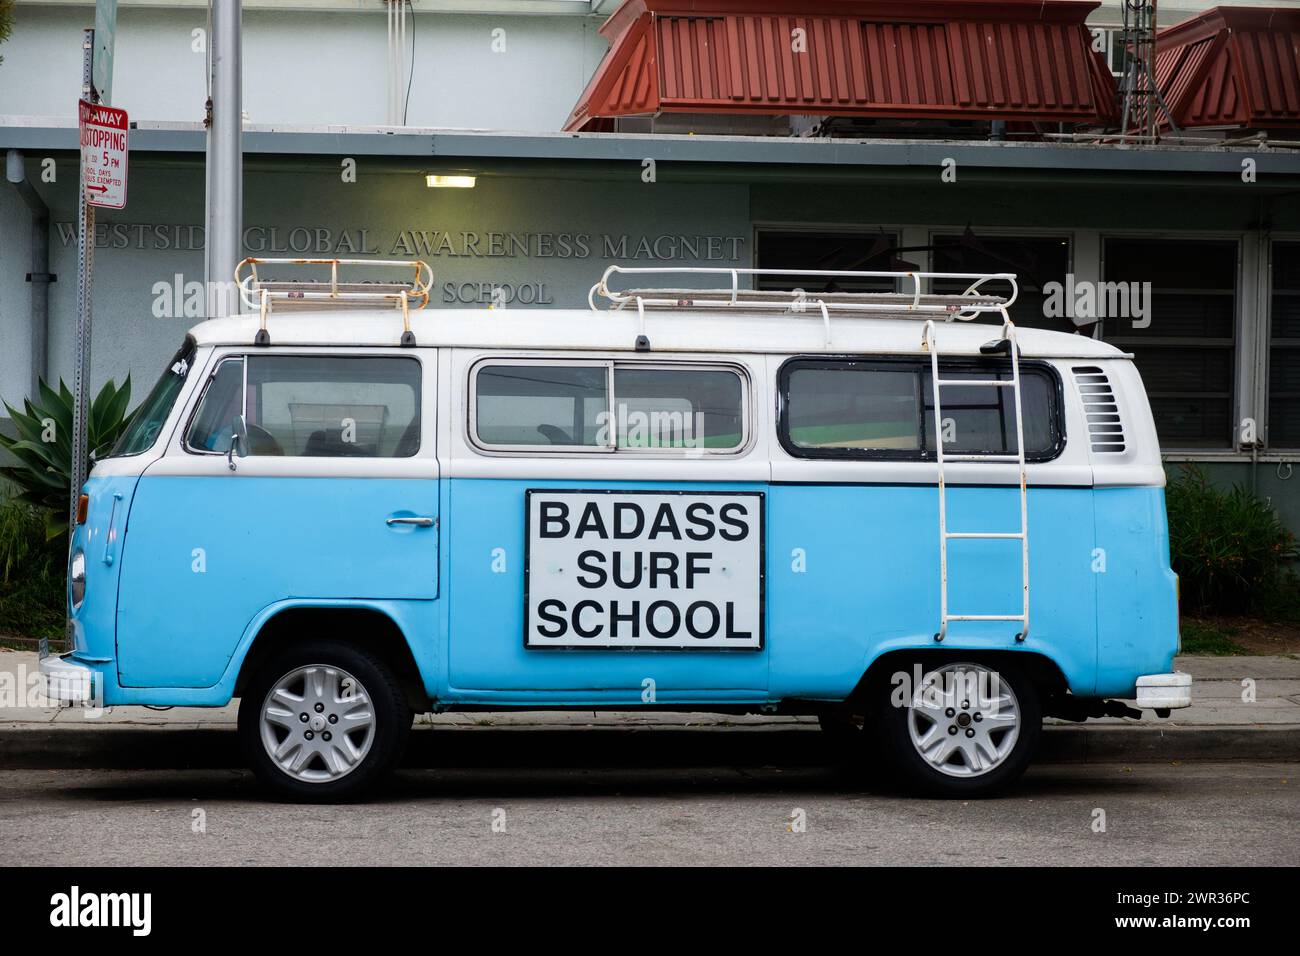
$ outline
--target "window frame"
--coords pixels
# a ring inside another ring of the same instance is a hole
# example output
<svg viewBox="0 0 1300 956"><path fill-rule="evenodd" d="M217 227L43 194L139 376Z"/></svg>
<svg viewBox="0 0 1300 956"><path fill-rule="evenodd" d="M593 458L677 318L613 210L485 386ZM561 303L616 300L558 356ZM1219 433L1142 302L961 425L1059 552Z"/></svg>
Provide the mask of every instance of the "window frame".
<svg viewBox="0 0 1300 956"><path fill-rule="evenodd" d="M1274 349L1293 348L1300 352L1300 345L1278 345L1275 330L1277 288L1275 276L1275 256L1277 246L1282 244L1300 246L1300 233L1282 232L1269 236L1264 242L1263 254L1265 258L1267 282L1260 290L1259 313L1259 337L1256 375L1260 384L1258 406L1262 411L1256 422L1263 421L1260 433L1263 439L1263 451L1277 456L1290 457L1300 450L1300 440L1289 444L1274 441L1272 435L1275 385L1272 374Z"/></svg>
<svg viewBox="0 0 1300 956"><path fill-rule="evenodd" d="M926 427L925 416L934 414L925 408L928 398L923 379L932 369L928 358L880 355L797 355L787 359L778 367L776 383L777 416L775 422L778 442L792 458L820 460L936 462L936 452L926 443L934 429ZM874 369L888 372L910 367L918 373L922 387L918 390L917 419L919 449L822 448L818 449L806 448L795 443L789 436L789 374L797 368L829 367L843 370ZM1063 381L1059 370L1050 362L1039 359L1021 359L1019 363L1022 380L1027 371L1031 374L1043 373L1047 379L1051 398L1050 412L1056 438L1051 450L1025 454L1025 462L1034 464L1055 461L1064 451L1068 441ZM960 357L940 360L940 372L997 371L1010 368L999 360ZM999 451L954 452L950 454L1011 454Z"/></svg>
<svg viewBox="0 0 1300 956"><path fill-rule="evenodd" d="M1041 227L990 226L982 229L977 235L981 240L1003 241L1064 240L1067 249L1066 262L1066 274L1060 277L1063 282L1069 274L1081 278L1076 272L1078 253L1078 230L1070 228L1064 229ZM926 242L930 248L927 252L925 267L930 270L939 271L939 251L936 247L943 238L960 238L964 229L957 227L948 228L929 227L926 233ZM1071 319L1062 316L1063 328L1053 329L1030 324L1012 314L1011 319L1017 322L1017 329L1033 328L1065 334L1078 334L1080 326L1068 331L1064 326L1074 324ZM926 292L934 292L934 279L926 279L923 285ZM1027 291L1021 282L1021 275L1017 272L1017 283L1018 295ZM993 321L991 316L984 316L991 319L987 324L994 328L1001 320ZM1019 299L1008 311L1016 312Z"/></svg>
<svg viewBox="0 0 1300 956"><path fill-rule="evenodd" d="M812 236L825 235L861 235L867 238L873 238L882 235L893 236L900 245L907 241L904 232L909 227L900 223L874 223L867 225L857 222L815 222L776 220L758 220L751 224L751 242L753 265L757 268L780 268L772 265L765 265L762 247L763 233L780 234L805 233ZM750 289L762 289L762 283L752 276L741 276L742 280L748 280ZM896 279L891 292L899 292L900 283ZM770 287L784 287L787 283L772 283ZM926 271L927 265L922 261L920 271ZM791 287L796 287L796 283L790 283Z"/></svg>
<svg viewBox="0 0 1300 956"><path fill-rule="evenodd" d="M209 392L222 368L227 362L239 362L242 366L241 409L247 399L247 366L245 353L229 353L220 356L211 367L199 392L188 412L184 426L181 431L181 448L188 454L199 456L226 456L228 452L220 452L196 447L191 444L190 440L197 418Z"/></svg>
<svg viewBox="0 0 1300 956"><path fill-rule="evenodd" d="M208 457L217 456L225 458L229 453L196 448L190 444L190 436L200 410L213 383L225 363L237 361L242 364L241 413L246 414L248 389L248 359L254 357L278 358L371 359L376 358L415 361L419 367L418 391L415 397L415 406L419 421L419 444L410 456L358 456L351 460L374 461L400 461L413 460L421 457L425 447L424 432L426 378L423 358L413 352L396 355L372 352L275 351L244 351L235 349L217 355L196 398L189 407L181 433L180 444L185 454ZM295 460L322 461L338 461L334 456L317 456L295 455L291 456L249 456L261 458L285 458Z"/></svg>
<svg viewBox="0 0 1300 956"><path fill-rule="evenodd" d="M187 365L180 388L173 400L170 408L160 423L158 432L148 447L132 453L113 454L122 438L134 423L130 420L110 451L97 460L104 461L135 458L148 453L163 440L166 426L181 404L190 381L189 377L196 369L196 359L199 353L199 346L193 333L187 333L181 345L173 355L171 362L164 370L163 375L168 374L178 362L185 361ZM162 379L161 375L144 400L147 402ZM143 403L132 412L132 420L143 407ZM165 439L162 448L166 447Z"/></svg>
<svg viewBox="0 0 1300 956"><path fill-rule="evenodd" d="M479 359L472 364L467 375L467 401L464 421L467 443L479 453L491 456L604 457L670 459L737 457L748 452L754 441L754 414L752 408L752 384L748 369L740 363L712 361L670 361L663 358L640 360L611 357L581 357L569 358L526 356L493 355ZM616 402L615 373L618 368L643 370L692 371L721 371L735 374L741 386L741 443L727 449L655 448L619 448L617 424L610 429L609 445L498 444L481 441L477 429L477 383L480 370L496 366L516 366L520 365L551 367L605 367L607 388L606 414L613 417Z"/></svg>
<svg viewBox="0 0 1300 956"><path fill-rule="evenodd" d="M1255 297L1251 305L1257 316L1264 289L1249 289L1245 266L1250 236L1248 232L1214 231L1196 231L1171 235L1165 231L1104 229L1097 232L1097 283L1111 282L1108 265L1116 258L1107 254L1110 240L1161 243L1221 243L1232 246L1233 266L1233 315L1231 340L1225 345L1210 337L1176 337L1162 342L1160 337L1110 336L1107 324L1111 317L1102 317L1092 337L1126 352L1141 375L1142 369L1133 349L1150 348L1226 350L1230 357L1228 364L1232 377L1227 397L1229 430L1227 440L1214 444L1159 443L1162 460L1179 461L1219 460L1240 453L1240 423L1259 374L1256 342L1253 347L1247 340L1248 298ZM1143 384L1152 422L1159 433L1159 422L1150 389ZM1153 282L1153 296L1159 291Z"/></svg>

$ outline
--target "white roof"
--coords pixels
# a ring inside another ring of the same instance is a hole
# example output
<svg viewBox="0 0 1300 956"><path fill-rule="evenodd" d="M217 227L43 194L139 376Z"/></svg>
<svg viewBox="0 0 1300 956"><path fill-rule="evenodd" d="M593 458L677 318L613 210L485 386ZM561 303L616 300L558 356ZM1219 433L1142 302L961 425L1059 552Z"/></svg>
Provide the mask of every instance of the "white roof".
<svg viewBox="0 0 1300 956"><path fill-rule="evenodd" d="M550 309L427 309L409 313L418 346L537 350L633 351L638 334L647 335L653 352L764 353L837 353L920 354L924 322L917 319L831 315L829 344L821 313L796 314L732 310L648 312L642 324L635 312ZM272 346L398 346L403 329L400 313L392 309L271 314L267 325ZM1085 359L1122 358L1125 353L1111 345L1084 336L1017 327L1017 338L1025 357ZM1001 336L998 325L939 321L935 337L941 354L976 354L981 345ZM252 345L261 321L255 315L245 315L202 322L191 331L200 345Z"/></svg>

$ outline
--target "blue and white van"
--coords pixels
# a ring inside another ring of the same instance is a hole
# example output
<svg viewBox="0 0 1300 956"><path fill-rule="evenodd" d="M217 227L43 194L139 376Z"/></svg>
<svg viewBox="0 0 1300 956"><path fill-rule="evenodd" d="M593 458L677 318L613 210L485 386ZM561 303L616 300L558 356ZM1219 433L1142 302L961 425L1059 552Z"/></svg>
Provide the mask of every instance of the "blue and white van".
<svg viewBox="0 0 1300 956"><path fill-rule="evenodd" d="M1177 581L1170 568L1161 461L1149 405L1130 355L1087 337L1013 327L1014 276L971 276L963 296L926 293L934 273L780 274L780 280L835 285L887 281L897 292L762 291L771 277L748 270L695 270L672 281L720 288L616 288L667 271L611 268L592 290L593 311L417 310L429 288L421 263L413 283L341 283L333 262L328 283L259 282L253 261L241 284L254 313L201 323L186 338L118 445L92 469L71 543L69 597L74 649L41 662L53 694L117 705L218 707L240 698L239 729L251 768L274 793L294 799L337 800L360 795L399 760L415 712L634 709L814 715L863 761L883 761L915 788L944 795L982 795L1014 781L1030 760L1046 715L1075 719L1188 706L1191 678L1172 669L1178 644Z"/></svg>

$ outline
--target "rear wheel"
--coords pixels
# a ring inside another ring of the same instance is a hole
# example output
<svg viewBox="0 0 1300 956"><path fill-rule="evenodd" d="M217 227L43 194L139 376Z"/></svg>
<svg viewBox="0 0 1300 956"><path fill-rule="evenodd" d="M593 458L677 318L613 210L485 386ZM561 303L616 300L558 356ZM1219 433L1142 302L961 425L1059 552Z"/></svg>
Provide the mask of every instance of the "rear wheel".
<svg viewBox="0 0 1300 956"><path fill-rule="evenodd" d="M929 794L952 797L979 796L995 792L1014 782L1029 765L1041 733L1041 710L1038 689L1015 664L992 666L966 661L930 666L911 694L883 693L875 723L884 755L909 787Z"/></svg>
<svg viewBox="0 0 1300 956"><path fill-rule="evenodd" d="M343 642L313 641L295 644L265 661L246 688L239 707L239 732L244 752L260 782L284 798L313 802L338 802L360 797L399 761L412 724L412 713L393 671L383 660Z"/></svg>

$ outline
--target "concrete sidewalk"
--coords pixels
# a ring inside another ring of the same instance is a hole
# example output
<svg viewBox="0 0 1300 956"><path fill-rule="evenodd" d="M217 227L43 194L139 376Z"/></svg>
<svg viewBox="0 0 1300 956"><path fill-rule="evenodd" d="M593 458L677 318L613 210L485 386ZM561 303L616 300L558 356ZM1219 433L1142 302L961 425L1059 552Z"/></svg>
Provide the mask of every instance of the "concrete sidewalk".
<svg viewBox="0 0 1300 956"><path fill-rule="evenodd" d="M1300 760L1300 659L1288 657L1180 657L1175 667L1193 674L1193 705L1163 720L1148 713L1141 719L1105 718L1079 723L1049 720L1043 746L1043 759L1077 762L1141 761L1199 759ZM36 654L0 651L0 765L43 760L50 766L77 766L100 757L117 766L135 750L181 731L200 732L186 749L192 754L199 738L211 739L222 753L230 752L229 738L235 727L237 706L159 710L133 706L108 708L95 717L80 708L28 706L27 690L36 671ZM599 731L730 732L817 732L816 718L756 715L734 716L694 713L558 711L419 715L416 731L555 731L580 728Z"/></svg>

